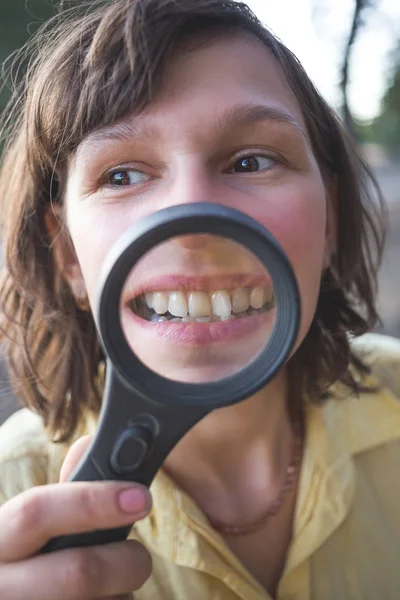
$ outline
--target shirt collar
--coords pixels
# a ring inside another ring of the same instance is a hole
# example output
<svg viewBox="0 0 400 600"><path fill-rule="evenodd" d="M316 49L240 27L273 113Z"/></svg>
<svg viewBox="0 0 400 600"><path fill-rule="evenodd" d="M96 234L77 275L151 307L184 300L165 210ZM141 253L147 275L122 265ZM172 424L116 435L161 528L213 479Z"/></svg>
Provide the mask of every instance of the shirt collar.
<svg viewBox="0 0 400 600"><path fill-rule="evenodd" d="M340 400L345 391L337 385L333 389L334 397L320 406L308 405L306 409L306 442L302 464L294 523L294 532L281 585L290 580L290 573L316 551L343 521L350 510L354 494L355 479L354 472L354 458L357 454L400 437L400 402L389 390L382 389L377 392L364 392L357 396ZM175 564L200 569L219 577L227 570L222 567L228 563L254 590L258 585L241 564L232 554L217 532L212 529L207 519L193 500L186 494L161 469L152 485L153 509L150 516L136 525L139 535L152 552L156 552ZM58 481L60 468L68 448L65 444L51 444L49 459L49 481ZM96 428L96 419L90 416L85 423L85 431L80 430L77 437L86 433L93 434ZM379 387L378 382L371 376L366 380L367 385Z"/></svg>
<svg viewBox="0 0 400 600"><path fill-rule="evenodd" d="M355 466L354 459L356 455L400 437L400 402L387 388L379 388L379 382L372 376L367 376L364 381L365 386L379 391L365 391L350 397L344 388L338 384L332 387L332 398L321 406L307 405L307 439L300 478L293 538L285 571L287 574L319 548L336 528L343 522L351 507L355 489Z"/></svg>
<svg viewBox="0 0 400 600"><path fill-rule="evenodd" d="M355 488L354 455L400 437L400 402L388 391L384 389L377 392L364 392L351 398L342 399L333 398L320 406L308 404L306 414L306 441L300 477L294 524L294 533L282 579L314 553L343 521L351 508ZM201 565L207 553L201 552L202 546L213 547L217 555L243 574L248 573L233 556L193 500L182 491L164 472L160 470L152 487L154 506L150 517L138 524L138 530L143 539L155 551L177 564L195 567ZM340 396L344 391L336 385L333 389L334 396ZM366 384L374 386L379 384L370 376Z"/></svg>

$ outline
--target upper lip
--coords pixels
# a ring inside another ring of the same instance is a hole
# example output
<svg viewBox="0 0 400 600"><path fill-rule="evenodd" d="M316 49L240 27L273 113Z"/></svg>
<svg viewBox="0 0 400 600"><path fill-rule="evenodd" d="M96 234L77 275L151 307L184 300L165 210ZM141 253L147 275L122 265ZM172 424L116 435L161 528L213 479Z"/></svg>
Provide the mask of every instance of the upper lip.
<svg viewBox="0 0 400 600"><path fill-rule="evenodd" d="M132 281L128 282L123 293L123 303L126 303L142 294L158 291L206 291L229 290L244 288L265 287L271 284L271 281L266 274L262 275L257 275L249 273L231 275L225 274L210 276L186 276L178 275L158 276L138 282Z"/></svg>

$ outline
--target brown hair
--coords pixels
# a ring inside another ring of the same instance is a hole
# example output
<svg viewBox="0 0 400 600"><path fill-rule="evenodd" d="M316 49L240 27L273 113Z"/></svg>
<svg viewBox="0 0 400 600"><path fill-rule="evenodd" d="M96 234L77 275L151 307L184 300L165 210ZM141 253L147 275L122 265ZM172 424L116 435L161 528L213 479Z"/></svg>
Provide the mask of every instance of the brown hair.
<svg viewBox="0 0 400 600"><path fill-rule="evenodd" d="M255 16L246 5L228 0L115 0L89 4L54 17L30 43L26 50L31 56L23 81L16 90L4 129L8 138L0 177L5 261L0 286L1 328L7 347L10 372L22 401L40 414L54 439L67 440L72 436L83 413L87 409L99 412L100 396L95 381L101 354L92 317L77 307L70 290L55 265L44 217L51 202L61 203L67 160L88 133L133 112L139 112L150 103L160 88L166 63L182 40L191 41L195 35L240 30L254 35L262 41L279 63L302 109L315 154L324 173L336 178L338 187L338 249L332 264L323 275L318 305L312 325L303 343L290 362L292 388L311 394L313 401L320 401L331 383L339 379L352 391L358 391L357 378L366 369L350 348L349 335L359 336L376 323L377 317L374 301L377 268L382 248L383 236L381 227L382 205L380 193L368 168L336 116L316 90L296 58ZM292 414L301 408L298 404L291 406Z"/></svg>

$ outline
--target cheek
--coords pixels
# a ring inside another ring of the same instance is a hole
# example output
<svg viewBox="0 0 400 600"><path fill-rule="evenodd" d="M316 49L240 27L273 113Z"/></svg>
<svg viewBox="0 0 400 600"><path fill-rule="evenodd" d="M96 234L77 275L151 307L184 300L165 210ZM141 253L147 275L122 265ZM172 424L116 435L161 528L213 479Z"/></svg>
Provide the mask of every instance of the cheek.
<svg viewBox="0 0 400 600"><path fill-rule="evenodd" d="M324 189L319 185L309 186L308 192L294 190L279 194L279 201L274 202L272 196L268 202L268 207L254 215L276 238L286 253L294 270L300 290L302 305L302 318L300 336L301 340L305 335L313 319L318 299L324 255L325 245L326 219L326 202Z"/></svg>
<svg viewBox="0 0 400 600"><path fill-rule="evenodd" d="M70 202L67 206L67 224L85 282L90 302L94 305L96 298L98 284L102 266L105 258L113 245L127 227L127 220L121 218L118 214L118 210L112 211L97 210L88 204Z"/></svg>

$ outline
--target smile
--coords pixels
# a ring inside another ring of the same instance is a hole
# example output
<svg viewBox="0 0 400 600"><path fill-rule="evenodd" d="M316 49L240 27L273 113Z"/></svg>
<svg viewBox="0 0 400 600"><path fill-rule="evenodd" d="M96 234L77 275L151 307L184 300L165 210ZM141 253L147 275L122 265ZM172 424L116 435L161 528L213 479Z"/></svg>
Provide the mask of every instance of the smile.
<svg viewBox="0 0 400 600"><path fill-rule="evenodd" d="M262 314L273 309L275 305L274 293L270 286L210 291L199 290L191 291L178 291L168 290L147 292L136 297L128 303L129 307L137 316L147 321L159 323L165 322L184 323L206 323L241 319Z"/></svg>

